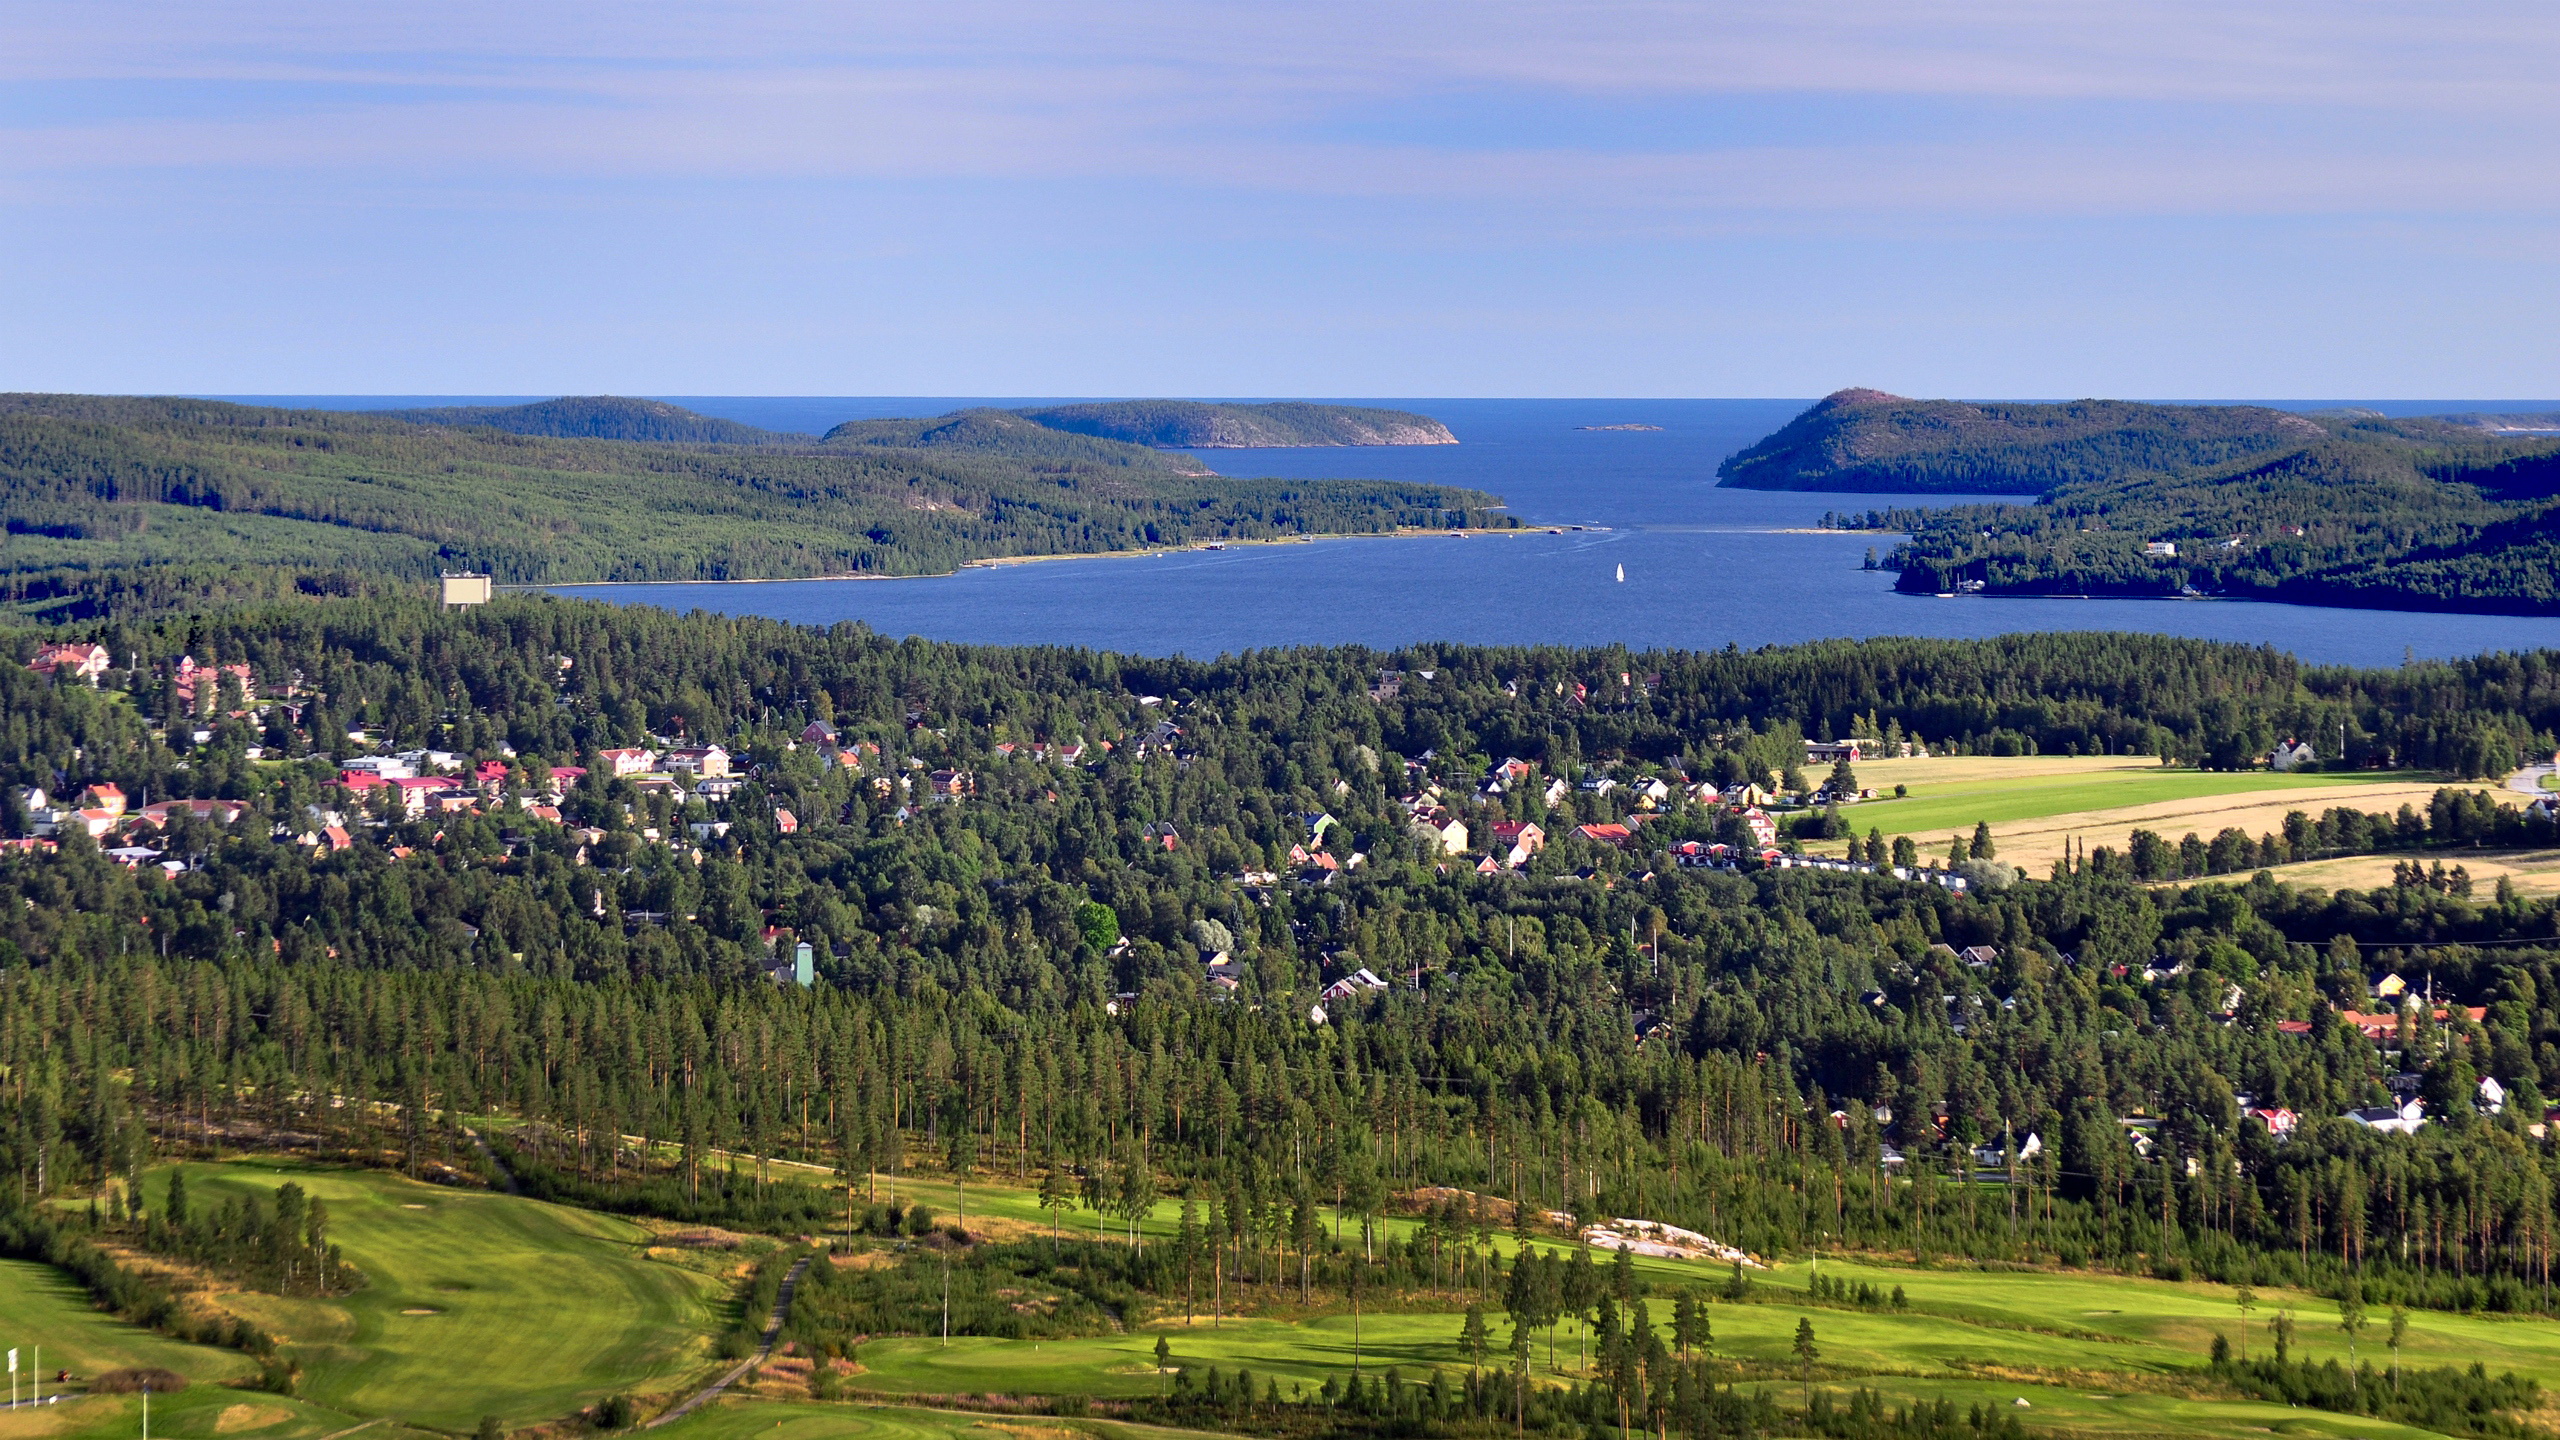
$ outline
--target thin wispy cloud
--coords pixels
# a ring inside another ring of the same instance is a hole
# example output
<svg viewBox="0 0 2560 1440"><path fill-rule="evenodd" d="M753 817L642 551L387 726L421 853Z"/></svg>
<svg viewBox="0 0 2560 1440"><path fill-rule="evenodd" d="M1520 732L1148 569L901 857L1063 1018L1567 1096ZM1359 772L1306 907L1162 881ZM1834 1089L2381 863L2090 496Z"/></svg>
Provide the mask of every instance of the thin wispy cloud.
<svg viewBox="0 0 2560 1440"><path fill-rule="evenodd" d="M1266 353L1259 384L1231 349L1198 384L1166 386L1107 317L1203 285L1268 290L1271 312L1303 315L1310 293L1374 311L1374 287L1420 247L1446 255L1446 273L1393 282L1431 313L1574 312L1596 279L1693 294L1692 271L1747 267L1812 307L1835 281L1756 246L1941 245L1948 284L1976 284L1964 245L2041 247L2049 267L2007 265L2011 281L2070 305L2068 260L2154 274L2174 251L2205 315L2253 263L2229 227L2295 225L2299 244L2406 286L2488 228L2549 229L2560 195L2546 140L2560 129L2560 12L2367 4L1404 4L470 5L361 7L283 4L15 6L0 53L0 191L29 221L4 245L19 287L79 278L65 252L113 229L145 292L202 272L209 242L270 283L296 273L347 305L390 270L456 282L561 264L575 248L632 254L631 225L652 226L664 249L630 263L661 285L735 295L741 264L764 268L772 304L870 292L843 322L921 358L917 389L1234 388L1330 391L1327 348L1296 327ZM1035 363L953 329L914 334L928 287L968 283L884 256L972 255L978 293L1044 293L1101 321L1092 352ZM1504 362L1509 389L1802 390L1859 359L1798 353L1756 387L1730 361L1705 370L1682 342L1715 316L1690 309L1626 364L1533 386L1534 353ZM567 306L518 365L561 375L628 364L628 350L581 343ZM1447 386L1485 367L1466 337L1415 335L1403 391ZM416 344L393 338L383 380L486 388ZM897 388L880 365L804 349L805 387ZM2549 275L2521 261L2500 277L2511 313L2548 316L2560 300ZM59 349L78 311L53 294L11 326ZM774 388L787 358L773 355L731 383L694 369L659 388ZM1221 246L1315 246L1294 265L1257 268ZM797 218L842 238L800 246L759 231ZM440 215L440 249L396 237L422 213ZM1885 323L1877 348L1910 357L1921 337ZM707 335L706 366L752 347ZM2444 368L2407 386L2479 384ZM2271 299L2301 275L2266 275Z"/></svg>

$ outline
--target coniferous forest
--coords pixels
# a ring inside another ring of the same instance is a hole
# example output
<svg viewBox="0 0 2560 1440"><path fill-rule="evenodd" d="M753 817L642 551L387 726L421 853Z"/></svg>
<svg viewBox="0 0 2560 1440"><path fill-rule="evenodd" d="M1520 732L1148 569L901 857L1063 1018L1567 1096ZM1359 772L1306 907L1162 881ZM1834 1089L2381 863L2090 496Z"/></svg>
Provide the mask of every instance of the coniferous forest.
<svg viewBox="0 0 2560 1440"><path fill-rule="evenodd" d="M2066 635L1695 654L1469 649L1279 651L1208 663L888 640L868 633L520 598L462 612L355 599L107 626L98 682L0 670L7 829L36 829L29 795L105 785L166 815L143 855L106 853L76 824L0 857L0 1140L11 1203L124 1193L153 1158L279 1145L439 1175L483 1165L458 1117L510 1116L498 1148L527 1191L587 1205L782 1230L930 1225L765 1176L765 1159L1036 1186L1097 1219L1188 1196L1219 1274L1271 1287L1451 1286L1484 1232L1563 1216L1651 1216L1759 1254L1801 1244L2311 1286L2414 1307L2550 1312L2555 1168L2540 1086L2560 1083L2560 917L2552 903L2447 881L2482 843L2551 844L2549 819L2448 791L2429 812L2304 814L2247 844L2245 865L2364 850L2405 855L2397 884L2362 892L2300 889L2177 852L2092 850L2031 876L1976 854L1965 891L1877 874L1681 865L1674 849L1730 828L1723 807L1675 802L1612 846L1574 828L1638 818L1637 785L1582 788L1593 776L1774 783L1812 737L1920 742L1940 752L2142 754L2201 765L2250 763L2252 736L2345 731L2348 766L2502 774L2560 730L2560 655L2353 672L2198 641ZM1045 1318L998 1306L987 1323L1031 1334L1132 1293L1182 1294L1173 1255L1073 1268L1015 1246L963 1282L1047 1294ZM338 1284L320 1216L179 1217L153 1195L157 1246ZM1473 830L1526 820L1556 839L1520 869L1485 875L1413 831L1405 798L1435 785ZM341 777L350 754L441 751L476 778L476 800L419 811ZM715 742L733 758L733 793L710 802L614 772L613 753ZM889 1271L811 1310L856 1329L906 1283ZM2392 971L2427 989L2377 1034L2348 1019ZM2433 1122L2402 1136L2340 1117L2415 1096ZM1569 784L1475 797L1505 760ZM1421 1205L1422 1236L1365 1244L1366 1221ZM766 967L806 941L816 984L774 983ZM246 678L180 687L181 657Z"/></svg>

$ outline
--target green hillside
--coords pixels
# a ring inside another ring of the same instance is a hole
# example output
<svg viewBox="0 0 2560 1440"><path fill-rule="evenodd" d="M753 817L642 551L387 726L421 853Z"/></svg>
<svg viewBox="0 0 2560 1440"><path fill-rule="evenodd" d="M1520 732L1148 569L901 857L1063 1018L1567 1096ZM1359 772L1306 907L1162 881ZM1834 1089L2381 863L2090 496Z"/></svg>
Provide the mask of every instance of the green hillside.
<svg viewBox="0 0 2560 1440"><path fill-rule="evenodd" d="M857 443L740 446L565 437L343 412L297 411L190 400L19 395L0 397L0 506L8 531L0 563L9 598L21 605L92 604L100 589L184 567L266 565L374 581L473 568L508 582L725 579L940 572L977 557L1091 553L1194 542L1492 523L1484 493L1387 482L1228 479L1184 472L1130 447L972 416L903 445L876 431Z"/></svg>
<svg viewBox="0 0 2560 1440"><path fill-rule="evenodd" d="M2554 491L2560 489L2560 441L2494 438L2438 421L2339 421L2317 442L2264 457L2183 473L2064 483L2033 505L1981 506L1899 515L1889 522L1912 536L1887 562L1900 570L1899 589L1924 593L1975 587L1992 594L2212 595L2366 607L2513 613L2560 613L2560 539L2553 536ZM2150 552L2158 541L2175 546L2174 555Z"/></svg>
<svg viewBox="0 0 2560 1440"><path fill-rule="evenodd" d="M2328 432L2311 420L2281 411L2249 406L2178 406L2097 400L2044 404L1912 400L1871 390L1847 389L1827 397L1770 436L1726 459L1719 468L1720 484L1747 489L1903 493L2044 493L2062 485L2210 465L2320 439Z"/></svg>
<svg viewBox="0 0 2560 1440"><path fill-rule="evenodd" d="M830 446L969 451L1010 458L1036 468L1081 464L1196 476L1215 473L1195 462L1143 445L1045 426L1019 413L987 408L972 408L937 417L885 419L846 422L828 431L824 442Z"/></svg>
<svg viewBox="0 0 2560 1440"><path fill-rule="evenodd" d="M806 437L765 430L735 421L704 415L664 402L613 396L564 397L514 407L439 407L368 412L389 418L420 424L482 427L522 435L638 441L654 443L807 445Z"/></svg>
<svg viewBox="0 0 2560 1440"><path fill-rule="evenodd" d="M1416 413L1377 408L1295 402L1259 404L1222 404L1175 400L1135 400L1034 408L1017 412L1047 427L1147 446L1195 448L1229 448L1455 444L1457 438L1440 422Z"/></svg>

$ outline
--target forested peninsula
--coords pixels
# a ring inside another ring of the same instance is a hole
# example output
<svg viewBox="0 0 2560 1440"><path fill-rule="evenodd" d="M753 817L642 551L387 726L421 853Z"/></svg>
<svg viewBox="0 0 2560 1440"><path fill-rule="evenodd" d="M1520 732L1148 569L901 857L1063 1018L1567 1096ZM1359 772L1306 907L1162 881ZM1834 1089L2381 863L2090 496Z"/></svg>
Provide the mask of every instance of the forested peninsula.
<svg viewBox="0 0 2560 1440"><path fill-rule="evenodd" d="M2301 415L2255 407L2164 406L2105 401L2044 405L1912 401L1871 391L1841 391L1722 465L1723 484L1749 488L2034 495L2034 503L1881 510L1829 518L1832 524L1909 534L1882 560L1904 592L2245 598L2355 607L2535 614L2560 613L2560 439L2532 432L2533 416L2392 418L2359 409Z"/></svg>
<svg viewBox="0 0 2560 1440"><path fill-rule="evenodd" d="M658 403L593 396L522 406L370 414L246 406L191 399L0 395L0 505L8 527L0 574L8 603L52 615L101 614L139 596L207 591L238 597L285 585L343 593L456 569L488 572L503 584L933 574L977 558L1106 552L1197 542L1512 524L1482 492L1389 482L1222 478L1187 457L989 410L931 420L858 422L825 439L763 431Z"/></svg>

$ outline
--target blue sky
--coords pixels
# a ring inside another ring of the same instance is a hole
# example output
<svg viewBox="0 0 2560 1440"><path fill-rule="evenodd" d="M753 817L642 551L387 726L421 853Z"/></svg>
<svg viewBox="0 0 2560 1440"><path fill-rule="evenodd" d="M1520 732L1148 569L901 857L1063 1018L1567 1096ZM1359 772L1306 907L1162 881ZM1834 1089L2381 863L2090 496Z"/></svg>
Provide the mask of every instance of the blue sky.
<svg viewBox="0 0 2560 1440"><path fill-rule="evenodd" d="M2560 396L2560 9L2491 4L1829 0L1777 3L978 3L188 3L0 4L0 389L291 393L1811 395L1854 383L1925 395Z"/></svg>

